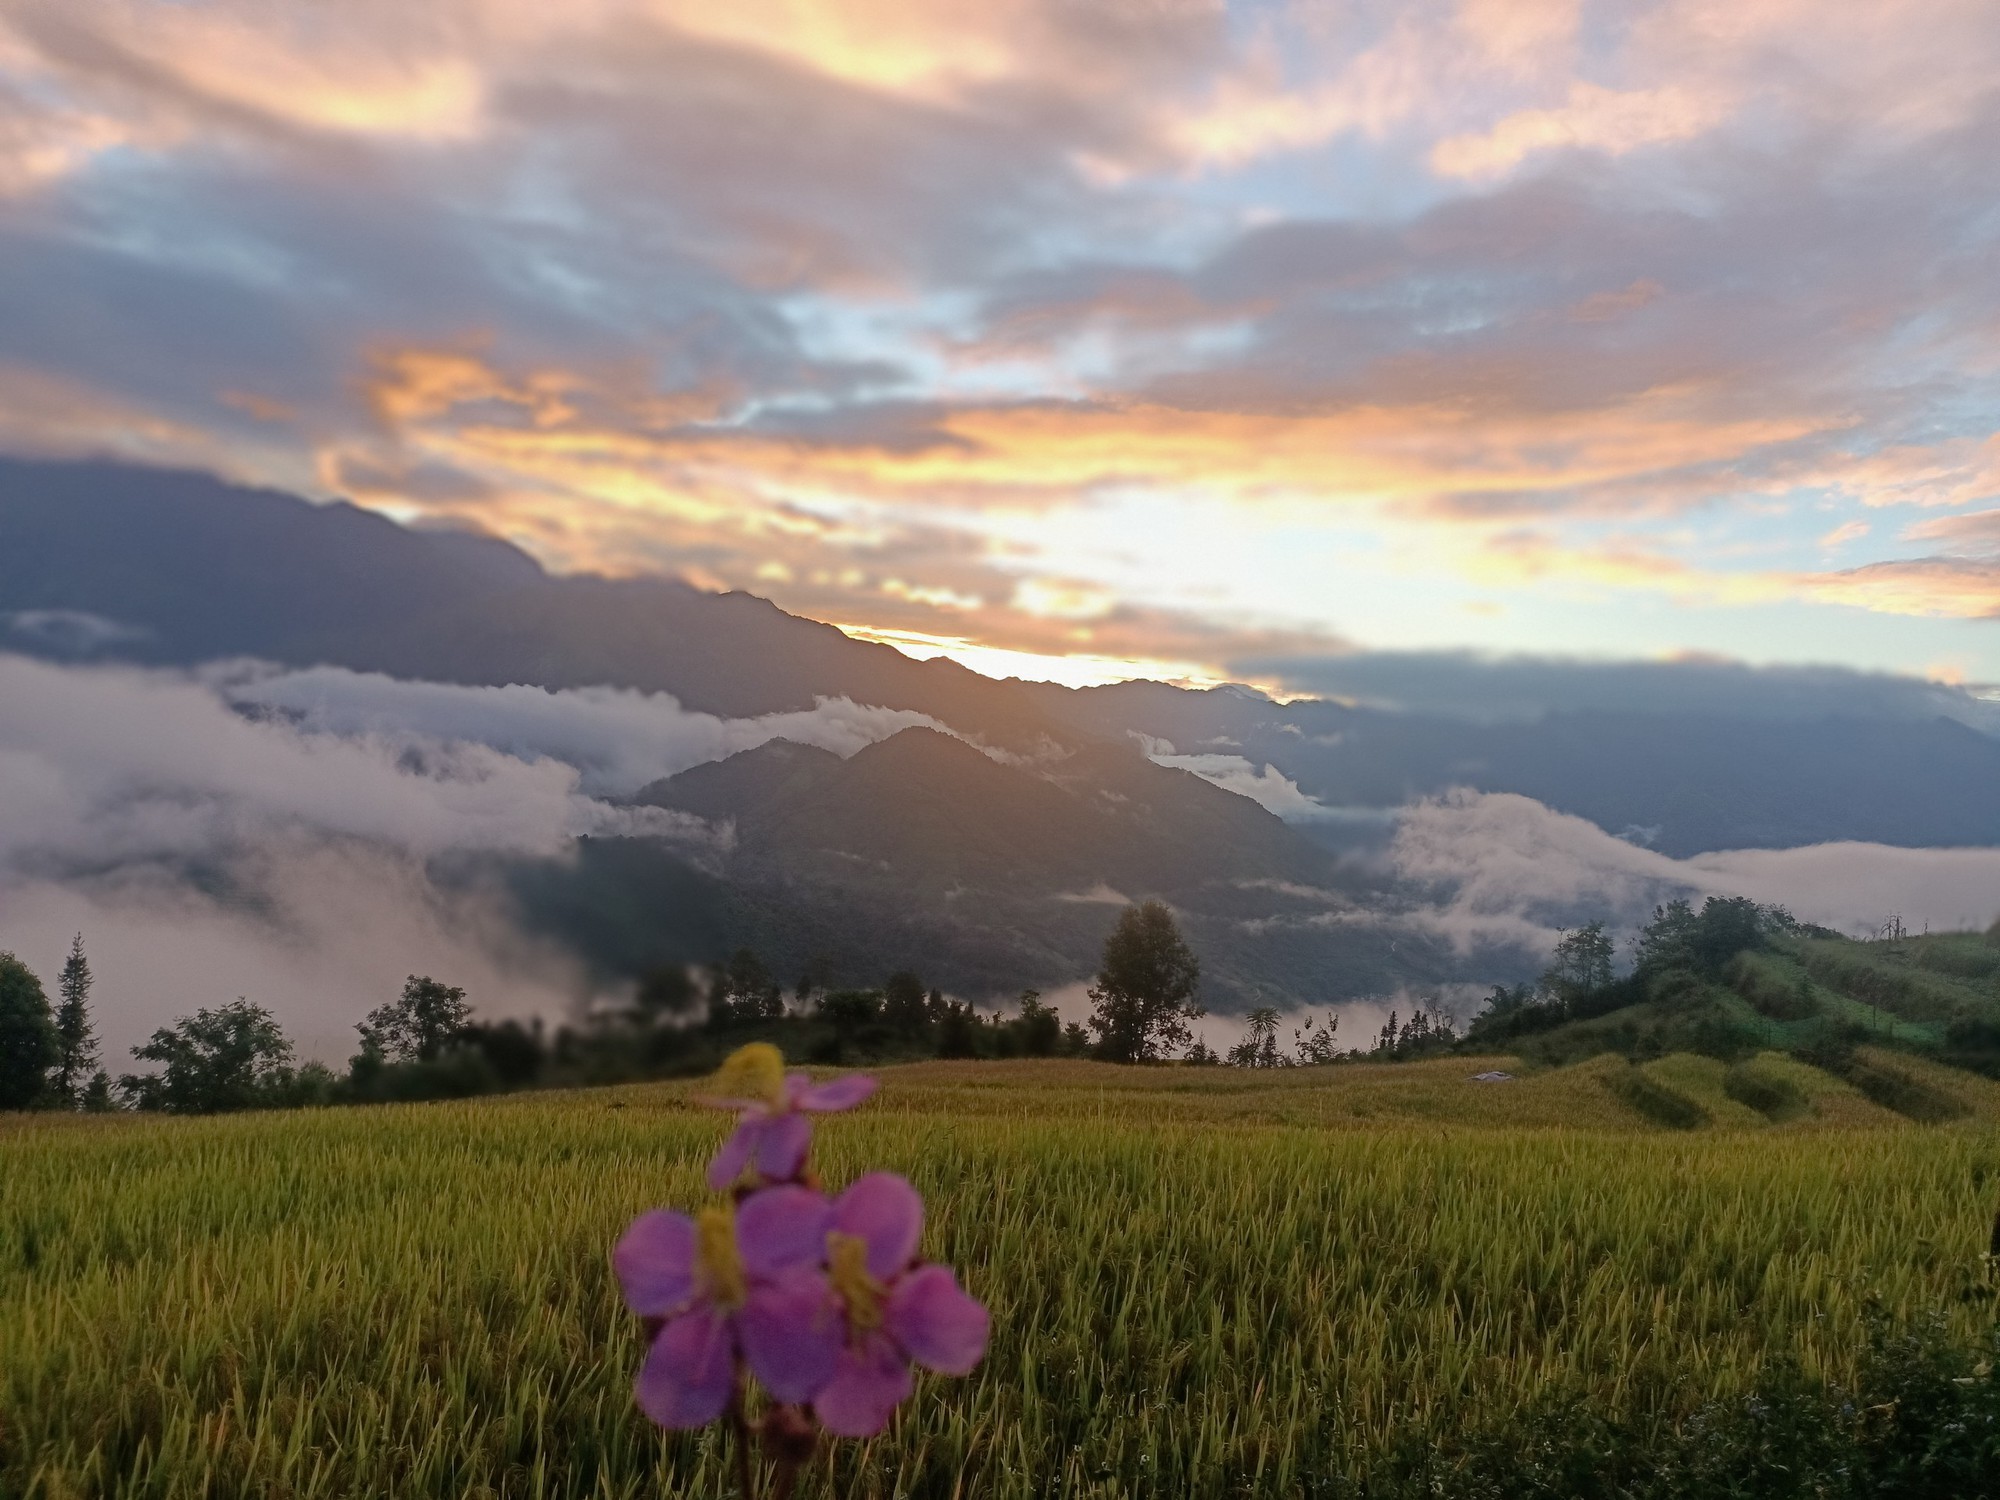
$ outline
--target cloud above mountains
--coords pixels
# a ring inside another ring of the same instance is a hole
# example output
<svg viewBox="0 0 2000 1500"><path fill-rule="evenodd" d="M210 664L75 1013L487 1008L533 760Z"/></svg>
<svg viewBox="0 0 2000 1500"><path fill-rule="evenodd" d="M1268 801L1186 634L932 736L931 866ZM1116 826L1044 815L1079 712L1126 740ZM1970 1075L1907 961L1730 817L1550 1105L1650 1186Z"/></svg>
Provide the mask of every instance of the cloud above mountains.
<svg viewBox="0 0 2000 1500"><path fill-rule="evenodd" d="M584 795L628 796L648 783L780 738L829 750L844 757L910 726L953 732L927 715L822 697L815 709L734 720L683 709L672 696L608 687L550 690L523 684L491 687L404 681L377 674L323 667L296 671L213 672L209 675L232 705L277 714L312 736L369 737L377 742L470 744L551 770L574 771Z"/></svg>
<svg viewBox="0 0 2000 1500"><path fill-rule="evenodd" d="M9 448L163 458L505 532L561 566L673 570L914 645L1205 670L1318 642L1653 655L1681 648L2000 678L2000 648L1960 624L2000 612L2000 583L1978 518L1998 501L1994 279L2000 21L1977 0L1859 6L1463 0L1254 5L836 0L727 6L600 0L554 8L504 0L317 8L19 0L0 21L0 427Z"/></svg>

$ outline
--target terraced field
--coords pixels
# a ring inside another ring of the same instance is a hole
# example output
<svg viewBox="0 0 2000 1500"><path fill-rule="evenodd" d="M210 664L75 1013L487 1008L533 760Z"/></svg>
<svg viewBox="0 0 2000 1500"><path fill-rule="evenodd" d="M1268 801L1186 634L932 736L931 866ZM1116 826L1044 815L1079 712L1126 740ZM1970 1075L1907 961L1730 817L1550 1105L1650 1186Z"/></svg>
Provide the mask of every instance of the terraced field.
<svg viewBox="0 0 2000 1500"><path fill-rule="evenodd" d="M887 1070L878 1100L824 1129L821 1165L834 1184L880 1164L908 1173L931 1202L926 1250L957 1265L995 1314L994 1347L974 1378L926 1383L889 1435L819 1462L800 1490L813 1496L1454 1494L1451 1468L1393 1487L1472 1433L1532 1447L1512 1426L1581 1401L1636 1444L1702 1425L1704 1404L1742 1397L1781 1370L1832 1385L1857 1378L1875 1315L1895 1327L1935 1315L1940 1336L1971 1346L1993 1323L1981 1255L2000 1186L2000 1086L1897 1054L1863 1054L1914 1087L1885 1104L1851 1082L1784 1058L1596 1060L1485 1084L1468 1075L1520 1066L1505 1057L1293 1070L1124 1069L1083 1062L934 1063ZM657 1085L460 1103L195 1120L23 1118L0 1125L0 1494L11 1496L702 1496L727 1493L727 1455L715 1434L662 1439L632 1411L628 1386L641 1344L609 1277L607 1250L630 1217L654 1204L702 1202L701 1167L724 1127L680 1086ZM1953 1106L1943 1123L1919 1124L1894 1103L1942 1098Z"/></svg>

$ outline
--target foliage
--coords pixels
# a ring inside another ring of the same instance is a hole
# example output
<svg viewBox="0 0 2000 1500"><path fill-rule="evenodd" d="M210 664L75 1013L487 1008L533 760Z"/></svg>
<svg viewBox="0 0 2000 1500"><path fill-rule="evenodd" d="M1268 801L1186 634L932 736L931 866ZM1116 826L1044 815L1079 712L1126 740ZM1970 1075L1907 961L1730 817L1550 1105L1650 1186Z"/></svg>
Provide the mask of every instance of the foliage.
<svg viewBox="0 0 2000 1500"><path fill-rule="evenodd" d="M1638 944L1638 968L1648 974L1679 968L1713 980L1740 953L1763 947L1777 933L1796 933L1800 926L1783 908L1761 906L1745 897L1709 897L1697 914L1686 900L1676 900L1655 909L1654 919L1641 932Z"/></svg>
<svg viewBox="0 0 2000 1500"><path fill-rule="evenodd" d="M471 1012L464 989L447 985L428 976L409 976L398 1000L375 1009L358 1027L364 1052L392 1063L435 1060L446 1047L460 1038L470 1024Z"/></svg>
<svg viewBox="0 0 2000 1500"><path fill-rule="evenodd" d="M1419 1004L1408 1021L1399 1023L1398 1014L1393 1009L1378 1036L1375 1046L1368 1055L1376 1060L1399 1061L1444 1051L1453 1047L1459 1040L1453 1020L1440 1009Z"/></svg>
<svg viewBox="0 0 2000 1500"><path fill-rule="evenodd" d="M1542 977L1542 989L1564 1005L1608 987L1614 978L1614 947L1603 922L1594 921L1578 929L1564 933L1556 944L1549 967Z"/></svg>
<svg viewBox="0 0 2000 1500"><path fill-rule="evenodd" d="M648 970L641 978L635 992L634 1003L640 1015L654 1021L686 1015L694 1010L699 998L698 988L683 965L661 965Z"/></svg>
<svg viewBox="0 0 2000 1500"><path fill-rule="evenodd" d="M937 1055L942 1058L955 1059L971 1058L979 1056L978 1033L980 1021L970 1004L949 1003L943 1007L943 1016L938 1028Z"/></svg>
<svg viewBox="0 0 2000 1500"><path fill-rule="evenodd" d="M1491 1086L1466 1082L1467 1058L1316 1070L1120 1069L1087 1062L919 1065L884 1075L896 1107L856 1113L822 1138L819 1168L840 1183L879 1163L907 1176L926 1198L925 1251L953 1263L995 1316L987 1364L964 1383L926 1379L889 1433L805 1470L793 1500L1147 1496L1663 1500L1979 1496L1996 1470L1993 1305L1980 1265L2000 1172L1991 1133L1960 1128L1659 1132L1628 1113L1588 1067ZM661 1438L630 1410L640 1344L603 1251L636 1213L665 1197L694 1202L725 1126L687 1106L700 1085L655 1085L431 1105L192 1120L22 1118L0 1132L0 1494L160 1496L590 1495L612 1500L727 1494L732 1454L714 1432Z"/></svg>
<svg viewBox="0 0 2000 1500"><path fill-rule="evenodd" d="M1014 1024L1021 1054L1030 1057L1048 1057L1056 1055L1062 1044L1062 1025L1059 1014L1053 1007L1043 1003L1038 991L1026 990L1020 996L1018 1018Z"/></svg>
<svg viewBox="0 0 2000 1500"><path fill-rule="evenodd" d="M921 1035L931 1019L928 996L922 980L915 974L906 970L891 975L884 987L882 1001L882 1019L893 1030L906 1038Z"/></svg>
<svg viewBox="0 0 2000 1500"><path fill-rule="evenodd" d="M1338 1016L1329 1013L1323 1021L1316 1021L1310 1014L1305 1017L1302 1027L1294 1031L1294 1053L1299 1064L1308 1066L1323 1065L1336 1061L1338 1056L1335 1038L1338 1027Z"/></svg>
<svg viewBox="0 0 2000 1500"><path fill-rule="evenodd" d="M47 999L38 977L10 952L0 951L0 1111L35 1108L49 1101L50 1073L59 1060L59 1042Z"/></svg>
<svg viewBox="0 0 2000 1500"><path fill-rule="evenodd" d="M1199 961L1184 940L1169 908L1162 902L1150 901L1125 909L1105 943L1100 970L1089 995L1094 1007L1090 1023L1100 1055L1111 1062L1151 1062L1187 1045L1192 1035L1187 1022L1204 1014L1195 1002L1200 970Z"/></svg>
<svg viewBox="0 0 2000 1500"><path fill-rule="evenodd" d="M717 965L713 971L709 1004L709 1025L715 1029L779 1019L785 1012L782 990L763 962L754 951L746 947L737 951L727 964Z"/></svg>
<svg viewBox="0 0 2000 1500"><path fill-rule="evenodd" d="M134 1057L162 1065L159 1073L123 1076L119 1086L137 1109L182 1114L208 1114L285 1104L294 1079L289 1066L293 1050L268 1011L241 998L218 1008L198 1010L195 1015L155 1031L149 1042L133 1050Z"/></svg>
<svg viewBox="0 0 2000 1500"><path fill-rule="evenodd" d="M52 1089L61 1107L81 1108L98 1063L94 1030L89 1018L88 999L93 981L81 938L78 933L57 979L59 1000L54 1019L59 1054L53 1071Z"/></svg>
<svg viewBox="0 0 2000 1500"><path fill-rule="evenodd" d="M1277 1043L1278 1013L1274 1008L1262 1007L1249 1012L1246 1018L1247 1025L1245 1035L1227 1054L1227 1060L1231 1065L1240 1067L1265 1068L1284 1066L1289 1060L1279 1051Z"/></svg>

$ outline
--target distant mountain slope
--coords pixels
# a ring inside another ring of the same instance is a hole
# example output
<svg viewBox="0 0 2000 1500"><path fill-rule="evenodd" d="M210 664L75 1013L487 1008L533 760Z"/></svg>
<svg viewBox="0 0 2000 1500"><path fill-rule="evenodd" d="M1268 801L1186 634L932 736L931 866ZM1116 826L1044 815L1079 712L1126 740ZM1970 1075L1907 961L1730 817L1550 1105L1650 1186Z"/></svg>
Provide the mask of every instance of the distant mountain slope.
<svg viewBox="0 0 2000 1500"><path fill-rule="evenodd" d="M48 612L83 612L134 630L90 645L92 654L168 665L248 655L297 666L327 663L411 678L470 684L532 683L551 688L612 684L673 694L687 707L732 718L810 707L818 695L922 712L999 743L1031 745L1053 728L1013 684L996 683L947 661L919 662L742 594L709 594L668 579L553 578L523 552L494 538L412 530L347 504L315 505L278 492L235 487L202 475L105 464L57 464L0 459L0 616L14 617L14 629L0 629L0 647L49 655L76 655L75 633L48 629Z"/></svg>
<svg viewBox="0 0 2000 1500"><path fill-rule="evenodd" d="M1623 712L1566 712L1526 722L1481 723L1304 700L1282 705L1238 688L1192 691L1156 682L1077 690L1034 684L1026 690L1042 711L1078 734L1139 733L1169 742L1182 753L1239 755L1254 765L1272 765L1329 808L1390 807L1455 786L1526 795L1679 858L1716 849L1795 846L1846 839L1918 846L2000 843L2000 740L1953 720L1829 716L1759 719Z"/></svg>
<svg viewBox="0 0 2000 1500"><path fill-rule="evenodd" d="M1384 894L1254 803L1184 771L1153 765L1130 746L1102 743L1049 762L1006 764L935 730L910 729L841 760L824 752L776 741L653 784L637 800L732 824L737 838L720 874L752 909L787 915L762 940L781 965L821 955L862 976L891 949L925 974L974 995L1061 984L1090 971L1121 900L1158 896L1174 904L1204 960L1207 994L1220 1006L1368 994L1462 975L1444 946L1384 928L1327 924L1267 933L1257 919L1286 901L1272 887L1316 891L1316 909L1361 908Z"/></svg>
<svg viewBox="0 0 2000 1500"><path fill-rule="evenodd" d="M1183 771L1155 766L1129 747L1097 746L1041 767L1005 765L959 739L913 727L843 760L823 751L777 741L643 788L635 800L735 823L740 858L796 865L814 859L834 873L853 863L889 874L897 882L1015 885L1052 895L1113 884L1153 893L1245 879L1329 879L1333 862L1257 804Z"/></svg>

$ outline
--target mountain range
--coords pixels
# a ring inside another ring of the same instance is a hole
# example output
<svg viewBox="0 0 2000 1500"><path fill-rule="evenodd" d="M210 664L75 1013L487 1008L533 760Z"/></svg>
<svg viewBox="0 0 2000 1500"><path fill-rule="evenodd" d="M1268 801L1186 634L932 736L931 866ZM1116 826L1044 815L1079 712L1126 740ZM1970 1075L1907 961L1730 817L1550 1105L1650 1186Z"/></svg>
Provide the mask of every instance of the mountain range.
<svg viewBox="0 0 2000 1500"><path fill-rule="evenodd" d="M756 945L776 967L820 959L857 981L906 965L967 994L1060 984L1086 972L1118 903L1160 895L1184 915L1220 1004L1327 998L1496 975L1433 937L1340 917L1409 899L1374 858L1400 805L1454 787L1521 793L1667 855L1855 839L1914 846L2000 843L2000 739L1947 714L1877 713L1824 696L1783 714L1628 703L1494 717L1143 682L1088 689L989 679L943 659L921 662L740 593L710 594L670 579L555 576L508 542L463 532L412 529L356 507L229 485L205 475L115 465L0 460L0 649L53 660L186 667L243 657L299 668L328 665L431 683L637 689L731 721L809 710L826 698L925 715L937 728L908 728L847 755L778 739L637 789L630 804L698 818L721 833L705 853L650 839L587 839L573 862L516 864L508 874L526 922L561 939L613 977Z"/></svg>

